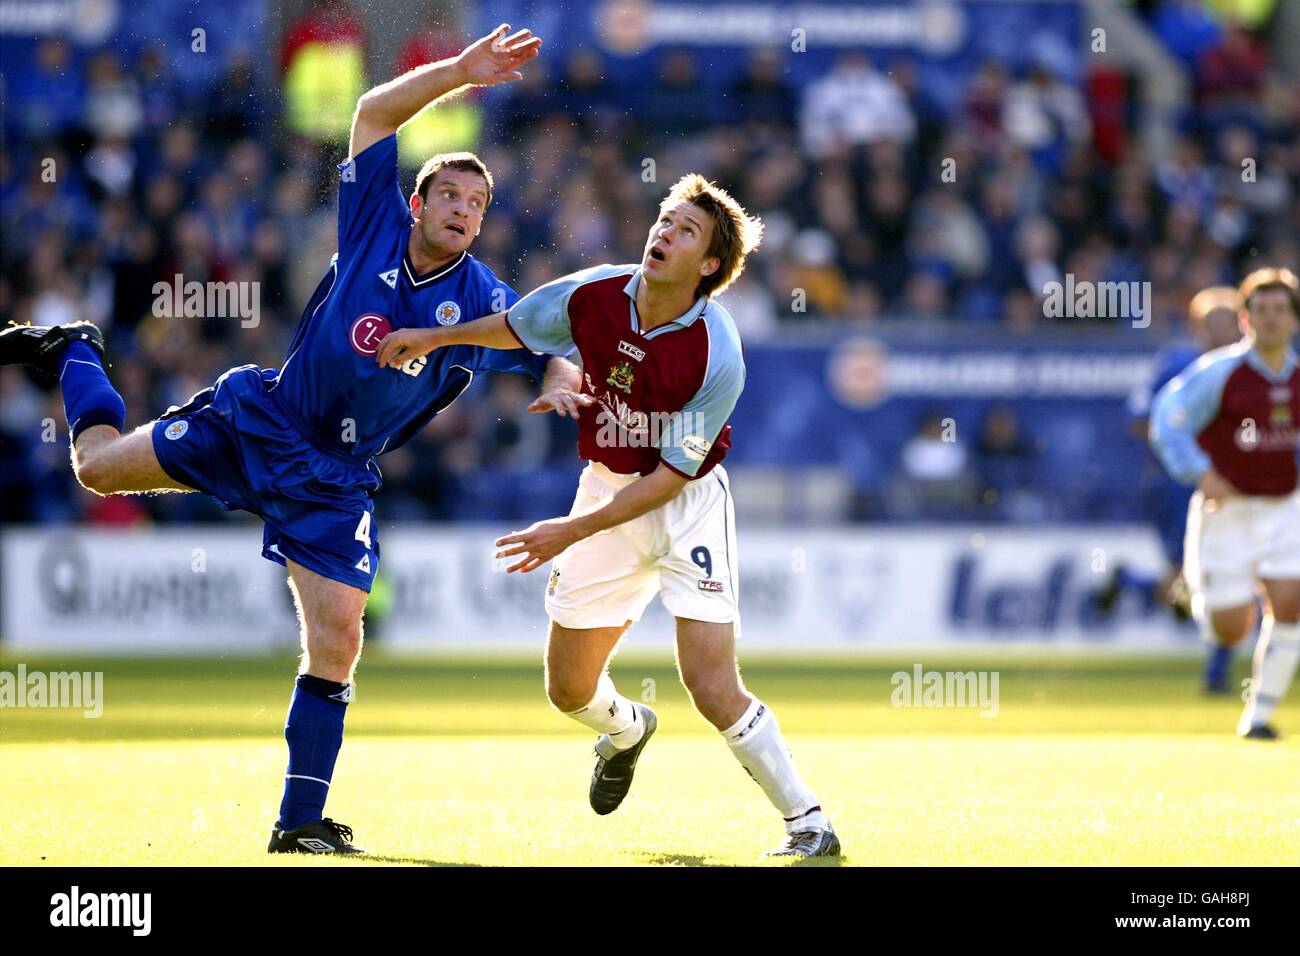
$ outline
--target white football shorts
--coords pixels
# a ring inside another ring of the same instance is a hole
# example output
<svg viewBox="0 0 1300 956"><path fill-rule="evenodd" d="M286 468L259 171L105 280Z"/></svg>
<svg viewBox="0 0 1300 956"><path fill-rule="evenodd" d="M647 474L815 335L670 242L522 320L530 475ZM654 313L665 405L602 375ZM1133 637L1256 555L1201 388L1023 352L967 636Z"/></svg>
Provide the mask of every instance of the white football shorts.
<svg viewBox="0 0 1300 956"><path fill-rule="evenodd" d="M1300 578L1300 490L1288 497L1238 497L1208 504L1199 492L1193 496L1189 509L1185 543L1185 575L1193 596L1193 608L1199 618L1209 611L1241 606L1254 602L1257 581L1261 579L1282 580Z"/></svg>
<svg viewBox="0 0 1300 956"><path fill-rule="evenodd" d="M546 609L551 619L563 627L578 629L621 626L638 620L657 592L662 595L666 610L676 617L719 623L735 622L738 617L738 579L734 508L727 473L717 465L706 476L690 481L675 499L643 516L587 538L569 547L554 560L546 596ZM581 475L571 515L578 515L598 509L639 476L616 474L600 463L590 462Z"/></svg>

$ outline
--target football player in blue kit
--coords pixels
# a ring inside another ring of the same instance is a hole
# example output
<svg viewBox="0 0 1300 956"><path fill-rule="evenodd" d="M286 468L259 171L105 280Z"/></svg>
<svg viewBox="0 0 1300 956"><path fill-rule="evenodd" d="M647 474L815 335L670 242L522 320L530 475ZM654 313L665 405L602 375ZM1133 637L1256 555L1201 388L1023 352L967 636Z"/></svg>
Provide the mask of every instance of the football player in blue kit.
<svg viewBox="0 0 1300 956"><path fill-rule="evenodd" d="M577 414L579 370L565 360L520 349L506 352L472 346L447 349L395 368L380 367L374 358L380 341L393 329L464 323L508 309L520 298L468 252L492 199L493 177L473 153L440 154L424 163L408 201L399 187L396 130L430 103L461 90L521 79L520 68L538 54L541 39L503 25L453 58L422 66L363 95L354 114L348 161L339 166L338 251L303 313L281 369L240 366L157 420L124 435L125 406L103 371L103 333L89 322L52 327L13 326L0 333L0 364L28 364L58 377L72 438L72 463L80 483L98 495L197 490L264 520L263 556L286 566L301 625L304 652L285 727L289 758L279 816L268 849L272 852L359 853L349 828L323 816L362 642L362 612L381 557L372 497L382 483L374 458L401 446L465 390L478 372L527 372L544 383L530 410Z"/></svg>

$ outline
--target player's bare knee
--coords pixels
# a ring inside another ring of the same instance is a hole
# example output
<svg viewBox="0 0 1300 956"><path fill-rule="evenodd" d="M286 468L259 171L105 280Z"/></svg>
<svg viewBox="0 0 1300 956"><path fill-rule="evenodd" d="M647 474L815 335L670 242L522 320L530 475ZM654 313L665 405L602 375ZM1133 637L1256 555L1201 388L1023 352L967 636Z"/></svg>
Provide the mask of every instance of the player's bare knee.
<svg viewBox="0 0 1300 956"><path fill-rule="evenodd" d="M581 709L590 702L596 691L595 684L569 675L564 675L548 672L546 682L547 696L552 706L562 713L568 714Z"/></svg>
<svg viewBox="0 0 1300 956"><path fill-rule="evenodd" d="M682 680L697 710L710 722L716 724L735 709L736 704L745 696L734 667L716 671L706 668L694 668L684 667L681 672Z"/></svg>
<svg viewBox="0 0 1300 956"><path fill-rule="evenodd" d="M1211 629L1219 645L1232 647L1238 644L1250 633L1254 625L1253 608L1233 609L1213 612L1210 619Z"/></svg>
<svg viewBox="0 0 1300 956"><path fill-rule="evenodd" d="M1270 583L1267 587L1267 598L1266 605L1267 611L1277 623L1288 625L1300 622L1300 586L1281 586Z"/></svg>
<svg viewBox="0 0 1300 956"><path fill-rule="evenodd" d="M308 655L314 667L327 667L332 670L350 670L359 656L363 644L360 620L328 624L318 621L308 623Z"/></svg>

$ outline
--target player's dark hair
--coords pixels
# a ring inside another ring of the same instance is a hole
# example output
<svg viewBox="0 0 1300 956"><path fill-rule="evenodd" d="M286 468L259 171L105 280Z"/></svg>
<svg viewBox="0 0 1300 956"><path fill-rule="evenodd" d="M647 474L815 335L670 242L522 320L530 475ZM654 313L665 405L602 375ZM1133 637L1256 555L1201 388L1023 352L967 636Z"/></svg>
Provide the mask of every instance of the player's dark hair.
<svg viewBox="0 0 1300 956"><path fill-rule="evenodd" d="M1285 292L1290 302L1293 314L1300 318L1300 281L1288 268L1263 268L1250 273L1242 282L1240 288L1241 300L1249 310L1251 297L1256 293L1275 290Z"/></svg>
<svg viewBox="0 0 1300 956"><path fill-rule="evenodd" d="M479 174L485 181L487 190L487 202L485 209L491 204L494 187L494 180L489 170L479 157L471 152L464 151L432 155L423 165L416 178L416 191L422 200L427 200L426 189L440 170L451 169Z"/></svg>
<svg viewBox="0 0 1300 956"><path fill-rule="evenodd" d="M679 179L663 202L661 208L675 202L688 201L710 214L714 227L706 257L718 257L721 265L711 275L702 277L696 291L696 296L709 296L721 293L743 272L746 256L758 246L762 238L763 224L759 218L749 216L741 205L725 190L698 174L691 173Z"/></svg>

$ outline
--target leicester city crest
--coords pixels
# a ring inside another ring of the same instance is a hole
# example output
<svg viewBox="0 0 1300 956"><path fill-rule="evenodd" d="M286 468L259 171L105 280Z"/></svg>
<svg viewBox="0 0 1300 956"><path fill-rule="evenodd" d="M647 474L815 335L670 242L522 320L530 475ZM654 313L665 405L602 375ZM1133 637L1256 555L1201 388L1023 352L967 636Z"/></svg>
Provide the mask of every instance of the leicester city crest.
<svg viewBox="0 0 1300 956"><path fill-rule="evenodd" d="M435 311L435 316L437 321L440 325L447 326L456 324L461 319L461 310L456 302L448 300L440 304Z"/></svg>

